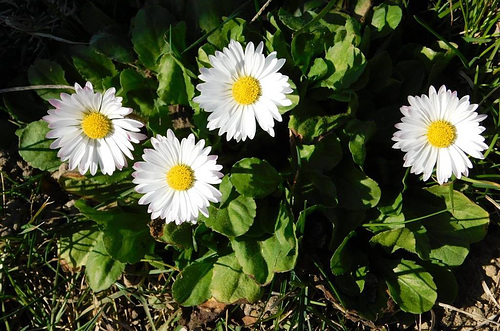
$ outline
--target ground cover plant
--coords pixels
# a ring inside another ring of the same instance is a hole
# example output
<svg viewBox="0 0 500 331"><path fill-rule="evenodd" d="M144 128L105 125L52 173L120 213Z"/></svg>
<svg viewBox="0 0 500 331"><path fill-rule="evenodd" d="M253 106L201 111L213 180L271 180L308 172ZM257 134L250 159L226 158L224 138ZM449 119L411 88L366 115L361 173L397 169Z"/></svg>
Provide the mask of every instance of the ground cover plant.
<svg viewBox="0 0 500 331"><path fill-rule="evenodd" d="M6 28L5 63L13 63L2 87L2 148L7 151L14 140L19 165L2 164L3 217L1 274L2 320L7 329L62 328L192 329L342 329L408 325L438 304L452 304L459 290L453 271L464 263L472 244L480 242L498 221L498 167L500 11L498 1L149 1L108 1L9 4L2 16ZM211 313L188 314L187 307L203 307Z"/></svg>

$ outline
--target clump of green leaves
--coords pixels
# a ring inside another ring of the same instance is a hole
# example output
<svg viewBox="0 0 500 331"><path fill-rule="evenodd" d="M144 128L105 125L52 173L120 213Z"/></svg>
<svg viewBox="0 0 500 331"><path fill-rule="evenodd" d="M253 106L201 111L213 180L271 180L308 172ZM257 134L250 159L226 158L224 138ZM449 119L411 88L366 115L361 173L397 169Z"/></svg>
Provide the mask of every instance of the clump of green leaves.
<svg viewBox="0 0 500 331"><path fill-rule="evenodd" d="M344 10L335 7L335 2L315 1L272 8L255 22L240 16L234 3L210 1L206 11L199 11L194 22L182 21L181 9L150 5L139 10L125 32L110 25L94 33L88 46L79 45L67 51L64 61L41 60L34 63L29 72L31 84L68 85L71 76L92 82L97 89L116 88L125 105L135 110L135 115L147 123L148 135L165 134L179 115L171 109L181 106L190 125L179 128L176 133L182 136L191 131L211 145L223 164L225 176L220 185L222 201L209 207L209 217L201 217L196 225L164 224L153 237L148 229L149 217L144 208L139 207L128 170L109 176L82 176L67 172L58 181L65 190L82 197L76 203L84 226L62 237L59 243L60 257L76 268L84 266L88 282L94 291L104 290L117 281L127 265L147 261L153 269L169 263L179 270L172 287L174 298L182 305L198 305L212 298L225 303L257 300L276 274L293 270L299 260L313 260L327 269L329 279L336 288L336 300L371 320L380 317L392 299L404 312L418 314L430 310L437 301L452 301L456 293L456 284L451 269L463 263L471 244L484 238L490 215L451 184L441 186L423 185L404 171L400 154L390 148L393 126L400 118L399 108L408 95L419 93L431 84L442 83L443 72L457 60L456 45L438 40L422 44L415 40L402 41L405 20L412 20L398 3L384 2L376 6L366 0L358 0ZM231 39L243 42L264 40L268 52L274 51L287 60L284 69L296 91L289 96L293 105L280 109L285 123L278 124L276 140L260 132L253 141L237 144L223 142L216 134L205 129L207 115L193 100L198 69L209 64L208 56L227 45ZM45 135L47 128L45 122L35 121L18 131L21 156L35 167L49 171L60 165L55 152L49 150ZM54 97L54 90L38 90L39 97L46 100ZM232 15L221 17L225 9L236 8ZM328 230L318 234L319 225Z"/></svg>

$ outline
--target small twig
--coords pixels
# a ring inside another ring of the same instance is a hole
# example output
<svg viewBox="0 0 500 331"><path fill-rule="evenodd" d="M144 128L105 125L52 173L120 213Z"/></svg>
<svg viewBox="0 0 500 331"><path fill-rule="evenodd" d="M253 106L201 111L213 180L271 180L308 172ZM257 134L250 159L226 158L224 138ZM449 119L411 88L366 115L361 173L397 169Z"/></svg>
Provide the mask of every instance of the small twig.
<svg viewBox="0 0 500 331"><path fill-rule="evenodd" d="M436 322L436 317L435 313L433 309L430 310L431 316L431 324L429 330L434 330L434 329Z"/></svg>
<svg viewBox="0 0 500 331"><path fill-rule="evenodd" d="M489 298L495 305L498 308L500 308L500 306L496 299L491 292L491 291L485 281L483 279L482 283L482 287L485 292Z"/></svg>
<svg viewBox="0 0 500 331"><path fill-rule="evenodd" d="M272 1L273 0L268 0L261 8L257 13L252 19L251 22L254 22L263 12L269 5Z"/></svg>
<svg viewBox="0 0 500 331"><path fill-rule="evenodd" d="M442 303L438 303L439 306L443 308L449 309L463 314L476 320L481 321L486 324L490 323L495 325L500 327L500 323L497 322L493 320L483 317L479 315L470 313L450 305ZM496 315L492 317L495 319Z"/></svg>
<svg viewBox="0 0 500 331"><path fill-rule="evenodd" d="M32 90L47 89L71 89L75 90L73 86L63 85L37 85L35 86L30 86L16 87L0 89L0 93L4 93L15 92Z"/></svg>

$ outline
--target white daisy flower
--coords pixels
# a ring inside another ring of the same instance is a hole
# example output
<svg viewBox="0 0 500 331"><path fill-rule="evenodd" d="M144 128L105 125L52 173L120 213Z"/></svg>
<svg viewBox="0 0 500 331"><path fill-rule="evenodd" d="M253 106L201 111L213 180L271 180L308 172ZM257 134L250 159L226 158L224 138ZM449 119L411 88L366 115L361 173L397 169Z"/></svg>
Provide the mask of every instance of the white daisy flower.
<svg viewBox="0 0 500 331"><path fill-rule="evenodd" d="M117 169L121 169L127 165L127 161L124 155L133 160L132 152L133 148L131 142L136 143L145 138L145 135L139 132L143 124L138 121L124 117L132 112L131 108L122 107L121 97L115 97L115 88L110 88L102 94L98 92L94 93L92 84L88 81L83 89L77 82L75 86L76 93L69 95L61 92L61 100L55 99L49 100L50 104L56 108L48 110L48 115L43 117L51 130L45 137L56 140L49 146L53 149L60 148L57 155L64 161L69 161L69 168L72 170L78 167L79 172L83 175L90 169L90 174L95 175L99 166L102 173L110 175Z"/></svg>
<svg viewBox="0 0 500 331"><path fill-rule="evenodd" d="M394 133L392 140L397 142L392 146L406 153L404 157L404 167L411 167L411 172L417 174L423 173L424 181L428 180L436 166L437 181L441 184L447 181L453 173L459 180L462 174L468 177L468 168L472 168L472 164L466 153L478 159L483 159L482 151L488 148L481 133L486 129L478 124L488 116L476 113L478 105L469 103L469 96L465 96L459 99L456 92L449 91L443 84L437 93L433 85L429 89L429 96L425 95L419 97L408 96L409 106L402 106L400 110L404 116L395 127L400 130Z"/></svg>
<svg viewBox="0 0 500 331"><path fill-rule="evenodd" d="M277 59L274 51L266 57L262 54L264 44L261 41L255 50L254 43L249 42L244 51L240 43L231 40L229 47L225 47L222 52L218 51L209 57L212 68L201 68L199 78L205 82L195 86L202 94L192 99L209 113L207 128L211 130L219 129L218 135L222 136L225 132L228 141L233 138L237 141L254 138L256 130L256 120L262 129L274 137L274 120L283 121L277 106L289 106L292 102L284 95L293 92L288 82L288 77L277 72L285 64L285 59Z"/></svg>
<svg viewBox="0 0 500 331"><path fill-rule="evenodd" d="M204 147L206 141L202 140L195 144L195 139L193 133L179 142L172 130L168 129L166 137L161 135L151 138L151 142L154 149L145 149L143 156L144 162L136 162L133 167L136 171L132 174L134 178L132 182L138 185L134 188L138 193L145 194L139 199L139 204L149 204L148 211L151 215L151 219L160 218L165 219L166 223L174 222L178 224L185 222L195 223L200 213L208 218L208 207L211 202L220 202L221 192L211 185L220 183L223 175L220 171L223 166L216 164L217 156L209 155L211 147Z"/></svg>

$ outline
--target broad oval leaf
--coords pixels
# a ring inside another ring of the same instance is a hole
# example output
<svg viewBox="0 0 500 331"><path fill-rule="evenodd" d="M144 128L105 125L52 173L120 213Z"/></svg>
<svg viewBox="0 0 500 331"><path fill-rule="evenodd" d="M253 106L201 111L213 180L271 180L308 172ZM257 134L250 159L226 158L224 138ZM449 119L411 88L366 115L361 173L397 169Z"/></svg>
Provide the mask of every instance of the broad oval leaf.
<svg viewBox="0 0 500 331"><path fill-rule="evenodd" d="M184 269L174 282L172 288L173 298L182 305L185 306L191 306L198 305L208 300L212 296L210 287L213 275L213 266L216 259L208 259L201 262L195 262Z"/></svg>
<svg viewBox="0 0 500 331"><path fill-rule="evenodd" d="M193 246L193 229L192 225L187 223L183 223L178 225L174 222L162 224L163 230L160 236L156 239L169 244L177 246L183 248L188 248Z"/></svg>
<svg viewBox="0 0 500 331"><path fill-rule="evenodd" d="M468 198L462 193L454 190L450 192L449 186L438 185L427 189L427 191L439 197L444 198L445 203L451 214L454 227L466 233L469 243L474 243L483 239L486 234L489 221L489 213Z"/></svg>
<svg viewBox="0 0 500 331"><path fill-rule="evenodd" d="M96 51L116 61L124 63L132 63L135 59L135 55L132 48L130 41L119 29L115 28L108 28L93 35L90 41L90 46Z"/></svg>
<svg viewBox="0 0 500 331"><path fill-rule="evenodd" d="M126 264L114 259L107 254L102 238L98 238L95 243L87 258L85 266L85 273L90 286L95 293L109 288L122 274L125 269Z"/></svg>
<svg viewBox="0 0 500 331"><path fill-rule="evenodd" d="M211 285L212 295L217 301L230 304L239 301L244 300L249 302L253 302L259 299L260 295L260 285L255 282L251 277L243 273L241 266L236 258L234 253L227 255L219 258L214 265L213 272L213 277Z"/></svg>
<svg viewBox="0 0 500 331"><path fill-rule="evenodd" d="M278 187L282 180L282 179L278 172L267 161L256 158L245 158L234 164L231 170L231 182L239 193L245 196L257 198L262 198L274 192Z"/></svg>
<svg viewBox="0 0 500 331"><path fill-rule="evenodd" d="M287 210L286 205L281 205L275 232L272 236L266 236L259 238L255 238L243 236L232 239L231 244L242 270L253 278L259 283L265 285L271 281L275 272L283 272L291 270L295 265L298 253L298 245L291 213Z"/></svg>
<svg viewBox="0 0 500 331"><path fill-rule="evenodd" d="M371 25L375 30L375 37L378 38L385 36L397 28L402 18L402 10L399 6L395 5L391 5L384 3L374 8L373 17L372 15Z"/></svg>
<svg viewBox="0 0 500 331"><path fill-rule="evenodd" d="M170 53L161 56L158 67L158 77L159 83L157 91L160 100L167 105L176 105L174 104L188 105L190 100L194 95L194 87L185 69L179 61Z"/></svg>
<svg viewBox="0 0 500 331"><path fill-rule="evenodd" d="M65 78L65 74L63 68L58 63L47 60L38 60L28 68L28 78L31 85L69 85ZM35 91L42 99L46 100L59 98L61 92L71 93L75 91L71 89L40 89Z"/></svg>
<svg viewBox="0 0 500 331"><path fill-rule="evenodd" d="M28 124L25 128L17 130L16 134L19 138L19 153L24 160L32 167L42 170L55 170L60 166L61 162L57 155L57 151L50 148L52 140L45 138L46 134L50 131L46 122L41 120Z"/></svg>
<svg viewBox="0 0 500 331"><path fill-rule="evenodd" d="M111 59L104 55L96 53L93 49L88 46L75 46L72 50L72 56L73 62L78 71L82 76L85 79L91 82L98 89L102 84L104 79L107 77L116 76L117 71Z"/></svg>
<svg viewBox="0 0 500 331"><path fill-rule="evenodd" d="M403 259L395 266L392 269L386 280L390 295L403 311L416 314L420 314L430 310L436 302L437 296L436 285L431 275L424 268L412 261Z"/></svg>
<svg viewBox="0 0 500 331"><path fill-rule="evenodd" d="M88 225L83 222L76 224L76 227L72 227L69 234L63 231L58 242L58 254L59 258L69 264L73 270L77 270L86 264L88 256L92 250L92 249L95 244L96 240L102 238L102 233L95 224Z"/></svg>
<svg viewBox="0 0 500 331"><path fill-rule="evenodd" d="M331 66L333 71L331 75L320 81L320 86L327 87L336 91L349 88L354 82L356 82L363 72L366 65L366 61L363 53L348 40L336 43L334 46L329 48L325 57L326 62L329 67Z"/></svg>
<svg viewBox="0 0 500 331"><path fill-rule="evenodd" d="M147 214L140 214L124 213L120 211L112 210L107 210L106 213L112 215L112 219L106 223L103 232L103 240L105 248L108 254L115 259L125 263L135 263L141 260L147 254L153 253L154 247L154 241L150 234L147 224L149 218Z"/></svg>
<svg viewBox="0 0 500 331"><path fill-rule="evenodd" d="M158 70L158 66L157 62L161 55L168 51L168 45L165 38L165 35L171 25L173 25L175 20L173 16L164 8L159 6L151 6L139 10L139 11L133 21L133 26L131 31L132 35L132 41L135 52L138 54L139 60L143 63L145 67L156 72Z"/></svg>
<svg viewBox="0 0 500 331"><path fill-rule="evenodd" d="M337 190L337 194L339 202L339 206L351 210L368 209L377 205L381 196L381 191L377 183L355 167L351 162L341 162L341 164L335 168L333 179Z"/></svg>
<svg viewBox="0 0 500 331"><path fill-rule="evenodd" d="M213 206L210 206L209 211L209 218L202 216L202 218L207 226L220 233L228 237L234 237L242 235L248 231L253 223L256 215L256 204L253 198L242 196L240 195L224 204L221 203L221 207L217 208Z"/></svg>

